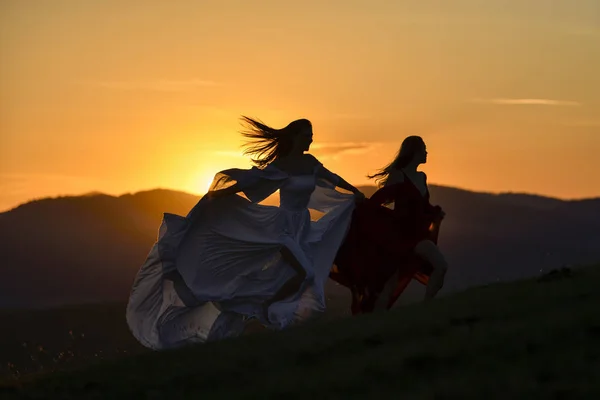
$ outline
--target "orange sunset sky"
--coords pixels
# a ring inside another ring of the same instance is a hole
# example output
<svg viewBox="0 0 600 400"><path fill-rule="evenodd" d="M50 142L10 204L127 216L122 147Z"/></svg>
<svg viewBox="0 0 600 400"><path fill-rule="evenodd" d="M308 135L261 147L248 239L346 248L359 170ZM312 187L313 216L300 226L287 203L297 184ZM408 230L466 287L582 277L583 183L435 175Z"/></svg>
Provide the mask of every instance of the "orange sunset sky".
<svg viewBox="0 0 600 400"><path fill-rule="evenodd" d="M239 115L250 115L279 127L300 116L313 120L315 135L314 153L329 168L355 184L367 183L365 176L389 161L406 135L423 135L429 149L429 163L423 167L432 183L490 192L518 191L568 198L600 196L600 3L596 0L479 0L395 0L346 1L227 0L215 1L3 0L0 4L0 212L33 198L98 191L119 194L160 187L202 193L217 170L251 165L240 154Z"/></svg>

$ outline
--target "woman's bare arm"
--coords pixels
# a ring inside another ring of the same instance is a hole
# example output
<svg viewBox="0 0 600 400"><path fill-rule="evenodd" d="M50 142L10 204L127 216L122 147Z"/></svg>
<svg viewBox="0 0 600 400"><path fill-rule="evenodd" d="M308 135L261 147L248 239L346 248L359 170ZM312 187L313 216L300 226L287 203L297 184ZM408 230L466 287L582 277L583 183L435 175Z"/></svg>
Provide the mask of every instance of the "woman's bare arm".
<svg viewBox="0 0 600 400"><path fill-rule="evenodd" d="M307 155L312 158L312 160L318 167L317 176L330 182L338 187L349 191L353 193L358 197L365 198L361 191L355 187L348 182L340 176L330 171L326 168L312 155Z"/></svg>
<svg viewBox="0 0 600 400"><path fill-rule="evenodd" d="M343 178L339 177L339 182L338 180L337 186L341 188L349 191L355 194L362 194L359 189L358 189L349 183L345 180Z"/></svg>

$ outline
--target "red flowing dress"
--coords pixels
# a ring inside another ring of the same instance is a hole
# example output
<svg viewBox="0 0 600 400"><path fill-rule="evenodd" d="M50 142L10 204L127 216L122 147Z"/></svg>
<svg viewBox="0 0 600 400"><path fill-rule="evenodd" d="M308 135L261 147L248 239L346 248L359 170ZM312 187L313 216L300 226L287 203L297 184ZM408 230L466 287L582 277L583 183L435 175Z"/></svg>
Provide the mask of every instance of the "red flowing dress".
<svg viewBox="0 0 600 400"><path fill-rule="evenodd" d="M372 311L376 301L388 280L399 270L399 274L395 289L387 303L388 309L392 306L413 278L426 285L433 267L413 252L416 244L423 240L428 239L436 243L441 219L441 207L430 205L428 189L424 196L405 174L403 182L382 187L370 198L357 205L346 237L336 256L335 265L329 275L333 280L349 288L352 292L352 314L368 313ZM393 210L383 205L394 202Z"/></svg>

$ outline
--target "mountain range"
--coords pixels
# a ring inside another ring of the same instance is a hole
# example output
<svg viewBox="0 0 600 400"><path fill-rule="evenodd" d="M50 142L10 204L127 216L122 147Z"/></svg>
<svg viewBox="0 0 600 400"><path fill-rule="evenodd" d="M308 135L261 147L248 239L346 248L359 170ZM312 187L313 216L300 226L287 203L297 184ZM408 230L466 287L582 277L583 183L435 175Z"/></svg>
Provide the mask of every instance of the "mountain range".
<svg viewBox="0 0 600 400"><path fill-rule="evenodd" d="M186 215L198 200L198 196L171 190L157 189L138 193L113 196L97 193L80 196L49 198L32 201L0 214L0 308L54 307L59 305L126 300L136 273L154 242L164 212ZM494 194L474 192L450 187L430 185L432 203L441 205L448 215L442 225L439 243L449 262L450 268L443 292L451 292L472 286L533 276L569 264L585 264L600 261L600 198L570 201L525 194ZM347 298L347 290L330 281L328 288L330 298ZM368 186L360 189L369 197L376 188Z"/></svg>

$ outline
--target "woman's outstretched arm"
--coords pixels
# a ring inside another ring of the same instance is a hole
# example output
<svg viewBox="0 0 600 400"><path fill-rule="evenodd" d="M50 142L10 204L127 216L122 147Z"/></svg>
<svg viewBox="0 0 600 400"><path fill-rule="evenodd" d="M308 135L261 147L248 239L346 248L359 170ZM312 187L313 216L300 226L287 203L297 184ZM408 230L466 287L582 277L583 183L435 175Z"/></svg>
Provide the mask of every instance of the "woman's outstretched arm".
<svg viewBox="0 0 600 400"><path fill-rule="evenodd" d="M345 180L342 178L340 176L337 185L337 186L341 188L349 191L354 193L355 194L362 194L359 189L358 189L349 183Z"/></svg>
<svg viewBox="0 0 600 400"><path fill-rule="evenodd" d="M330 171L321 164L314 156L310 155L310 156L317 165L317 176L320 178L325 180L338 187L351 192L354 193L357 198L362 200L366 196L358 189L340 176Z"/></svg>

